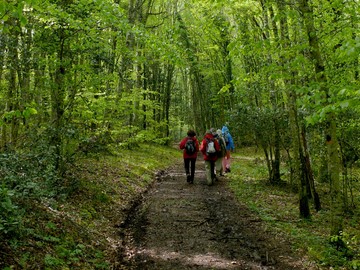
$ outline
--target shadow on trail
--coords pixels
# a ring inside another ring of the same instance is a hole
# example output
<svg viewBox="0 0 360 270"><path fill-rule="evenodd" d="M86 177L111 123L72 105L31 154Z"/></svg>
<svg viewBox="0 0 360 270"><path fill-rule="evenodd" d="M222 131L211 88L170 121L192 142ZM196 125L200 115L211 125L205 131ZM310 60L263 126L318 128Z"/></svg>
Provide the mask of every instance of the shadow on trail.
<svg viewBox="0 0 360 270"><path fill-rule="evenodd" d="M301 269L301 262L290 253L290 245L284 241L270 234L262 224L260 219L253 214L243 205L237 202L231 192L226 186L226 178L222 178L213 186L207 187L205 177L204 164L202 160L198 160L194 184L187 184L182 163L180 163L159 175L158 179L145 195L142 202L130 213L128 221L124 225L121 233L123 248L120 252L118 265L114 269L209 269Z"/></svg>

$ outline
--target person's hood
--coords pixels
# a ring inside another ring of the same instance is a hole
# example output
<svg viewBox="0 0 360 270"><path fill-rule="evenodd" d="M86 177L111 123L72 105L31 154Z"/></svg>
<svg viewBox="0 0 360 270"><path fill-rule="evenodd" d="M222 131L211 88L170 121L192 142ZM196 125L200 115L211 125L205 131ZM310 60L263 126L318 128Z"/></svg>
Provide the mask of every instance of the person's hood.
<svg viewBox="0 0 360 270"><path fill-rule="evenodd" d="M223 126L222 129L222 133L224 133L229 132L229 130L227 126Z"/></svg>

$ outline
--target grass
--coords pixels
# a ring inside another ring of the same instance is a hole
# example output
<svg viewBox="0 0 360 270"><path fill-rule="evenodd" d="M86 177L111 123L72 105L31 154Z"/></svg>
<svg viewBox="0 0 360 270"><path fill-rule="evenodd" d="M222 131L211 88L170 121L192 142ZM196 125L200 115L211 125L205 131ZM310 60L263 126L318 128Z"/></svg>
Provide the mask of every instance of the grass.
<svg viewBox="0 0 360 270"><path fill-rule="evenodd" d="M327 269L360 269L360 250L359 241L360 229L358 226L359 209L351 215L345 218L345 223L343 236L343 240L346 244L345 248L337 248L330 244L330 229L329 231L330 217L328 191L328 186L324 184L318 186L318 190L324 211L315 212L312 208L312 216L310 220L302 220L299 216L298 195L294 193L290 187L285 182L283 186L271 186L267 180L267 170L265 162L261 158L258 152L250 148L242 149L237 153L233 154L232 169L230 176L230 186L240 201L245 203L265 221L268 227L275 231L280 237L285 237L291 241L294 250L303 254L311 261L315 261L318 266Z"/></svg>
<svg viewBox="0 0 360 270"><path fill-rule="evenodd" d="M168 167L181 157L181 152L173 148L150 145L143 145L133 150L112 148L113 155L98 155L84 158L72 166L63 180L62 186L66 191L66 196L34 198L29 198L21 202L25 210L20 232L17 236L5 241L0 241L0 268L5 270L14 269L109 269L114 262L120 245L117 227L125 217L125 212L131 207L132 203L153 181L155 173ZM5 258L3 262L1 258Z"/></svg>

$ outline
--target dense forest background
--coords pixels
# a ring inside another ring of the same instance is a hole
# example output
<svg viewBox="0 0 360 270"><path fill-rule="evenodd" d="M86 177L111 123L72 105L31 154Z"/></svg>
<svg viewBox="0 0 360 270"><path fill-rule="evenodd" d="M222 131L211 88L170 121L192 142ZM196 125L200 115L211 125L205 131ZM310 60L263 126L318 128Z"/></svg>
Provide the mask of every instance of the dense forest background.
<svg viewBox="0 0 360 270"><path fill-rule="evenodd" d="M335 245L344 246L345 216L356 214L355 210L359 205L359 174L356 167L360 152L359 90L360 10L357 1L319 0L204 0L200 1L110 0L9 0L0 2L0 140L1 160L0 235L7 239L15 236L22 214L18 200L24 197L58 196L69 189L69 183L63 180L68 168L83 155L95 152L106 152L113 147L127 149L134 148L143 143L170 144L184 136L188 128L194 128L200 137L210 127L220 127L227 122L238 147L257 146L263 153L268 172L268 181L275 185L290 184L299 195L299 215L303 218L311 218L312 212L322 209L322 198L317 191L317 183L325 183L331 212L331 238Z"/></svg>

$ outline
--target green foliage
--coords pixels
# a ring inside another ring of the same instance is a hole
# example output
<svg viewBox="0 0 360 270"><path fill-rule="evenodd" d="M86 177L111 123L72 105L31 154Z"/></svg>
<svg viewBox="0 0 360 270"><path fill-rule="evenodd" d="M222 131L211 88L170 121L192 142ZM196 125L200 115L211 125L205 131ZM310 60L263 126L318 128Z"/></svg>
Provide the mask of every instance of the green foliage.
<svg viewBox="0 0 360 270"><path fill-rule="evenodd" d="M64 261L60 259L54 257L48 254L46 255L45 256L44 261L46 266L52 268L56 268L61 266L65 266L66 265Z"/></svg>
<svg viewBox="0 0 360 270"><path fill-rule="evenodd" d="M2 213L0 219L0 235L5 238L10 238L18 236L19 230L22 226L22 219L23 211L15 204L14 204L12 199L15 195L15 191L8 189L4 183L0 190L0 212Z"/></svg>
<svg viewBox="0 0 360 270"><path fill-rule="evenodd" d="M68 243L64 243L55 247L56 258L50 254L46 254L44 260L45 267L56 268L60 266L64 267L67 266L76 265L80 260L83 257L84 253L85 246L81 244L78 244L74 246L71 246L73 245Z"/></svg>
<svg viewBox="0 0 360 270"><path fill-rule="evenodd" d="M139 144L139 147L130 150L121 148L116 143L112 147L112 155L103 155L83 157L67 168L67 174L53 178L50 153L46 153L46 149L39 146L38 150L42 149L43 153L32 156L10 155L2 155L0 171L2 175L6 180L0 190L1 194L0 209L2 214L0 222L0 234L3 240L0 245L7 243L12 248L4 253L5 259L0 253L0 259L7 263L11 258L20 258L16 261L24 269L37 264L40 268L55 269L62 268L81 269L109 269L112 259L107 240L114 236L113 227L121 220L123 212L140 192L145 190L154 180L154 173L168 166L181 157L181 151L171 148L154 144Z"/></svg>
<svg viewBox="0 0 360 270"><path fill-rule="evenodd" d="M319 265L327 268L331 267L335 269L357 269L358 265L360 252L359 248L358 227L358 222L352 223L353 218L357 219L358 211L355 217L350 217L345 220L347 230L336 236L328 237L329 229L328 225L331 218L331 213L327 210L323 210L315 214L311 220L299 220L297 209L298 197L284 181L283 186L272 186L267 184L264 180L266 176L266 163L256 148L242 148L239 154L234 152L233 158L232 173L228 175L231 187L240 201L244 202L251 209L259 215L262 219L268 223L268 227L275 231L281 235L286 234L297 251L306 254ZM323 207L327 208L329 204L329 199L324 195L328 192L326 186L321 186L317 189L323 199Z"/></svg>
<svg viewBox="0 0 360 270"><path fill-rule="evenodd" d="M0 189L1 196L0 209L2 214L0 222L0 233L3 237L11 239L20 237L26 233L23 222L25 211L26 200L52 197L60 191L61 187L55 184L58 179L54 168L48 159L47 152L39 154L2 154L0 157L0 170L2 178L2 186Z"/></svg>

